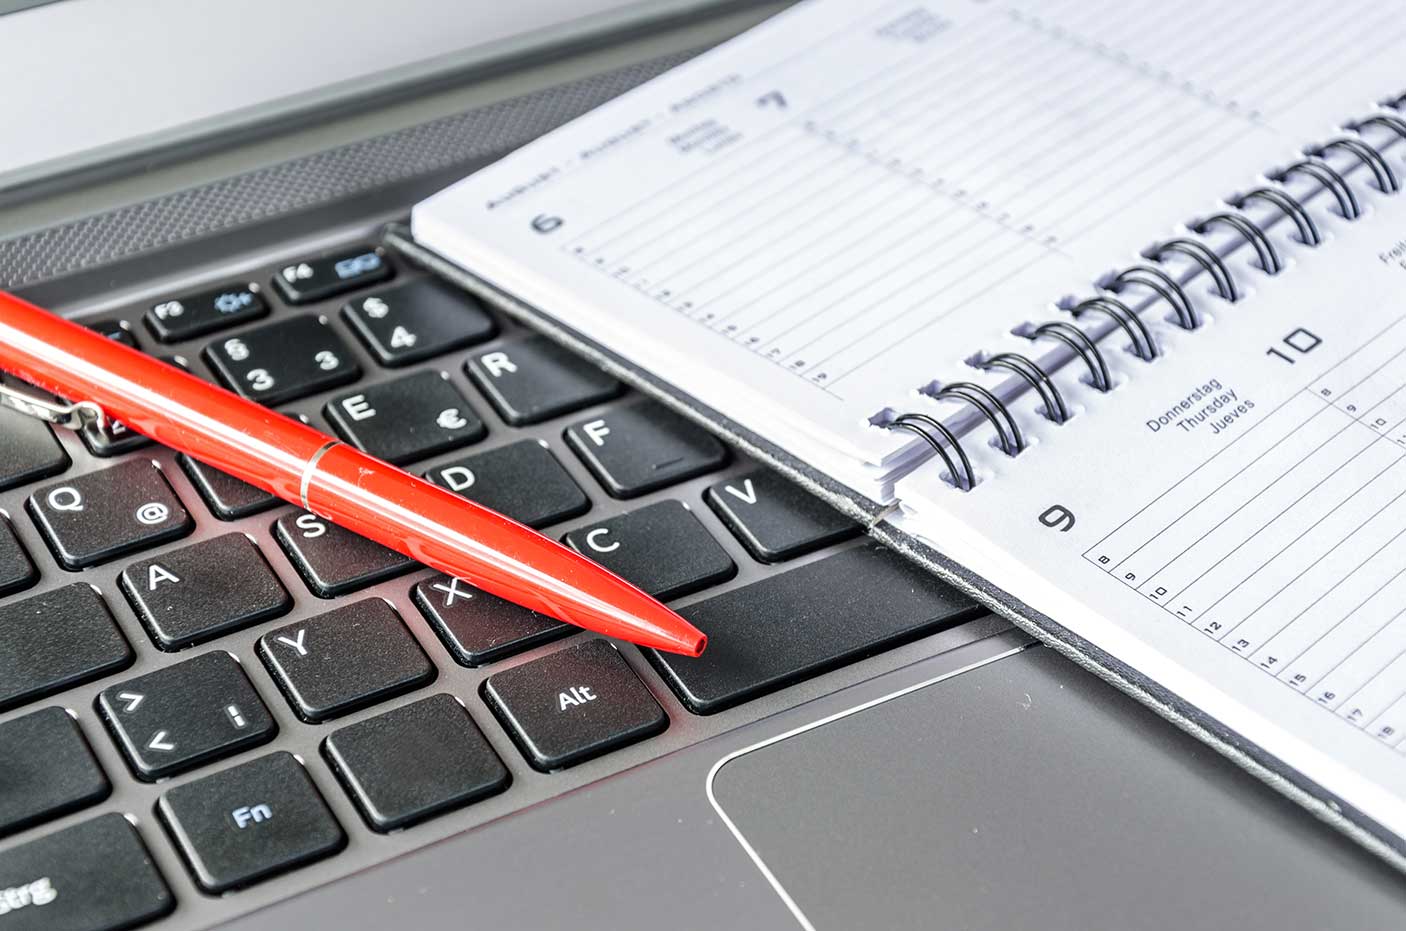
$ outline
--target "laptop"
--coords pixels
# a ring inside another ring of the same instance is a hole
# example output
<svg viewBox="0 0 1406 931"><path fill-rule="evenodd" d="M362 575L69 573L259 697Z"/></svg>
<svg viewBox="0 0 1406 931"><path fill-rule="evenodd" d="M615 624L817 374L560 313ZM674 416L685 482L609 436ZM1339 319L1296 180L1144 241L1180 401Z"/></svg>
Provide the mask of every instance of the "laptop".
<svg viewBox="0 0 1406 931"><path fill-rule="evenodd" d="M679 0L522 0L518 4L136 3L0 1L0 58L24 83L0 104L0 286L360 446L563 540L705 623L713 641L703 660L682 662L520 611L113 425L76 434L0 410L0 928L909 928L1387 928L1406 917L1406 888L1398 875L1197 741L881 546L828 505L496 308L439 280L401 246L411 205L457 178L782 9L786 4ZM409 429L399 412L435 410L434 429ZM609 457L592 439L613 432Z"/></svg>

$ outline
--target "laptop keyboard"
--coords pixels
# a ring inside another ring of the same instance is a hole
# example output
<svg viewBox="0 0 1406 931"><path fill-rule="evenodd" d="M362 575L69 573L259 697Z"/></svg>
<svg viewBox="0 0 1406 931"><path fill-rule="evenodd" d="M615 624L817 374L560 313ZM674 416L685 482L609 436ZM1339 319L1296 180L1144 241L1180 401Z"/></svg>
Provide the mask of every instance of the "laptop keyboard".
<svg viewBox="0 0 1406 931"><path fill-rule="evenodd" d="M311 863L344 862L349 872L499 816L627 766L742 721L706 717L976 616L972 603L861 536L855 524L774 473L737 458L710 434L561 348L383 252L357 243L148 300L90 324L110 336L167 359L562 540L678 608L711 637L706 656L691 660L610 642L474 589L110 423L100 434L62 435L15 413L0 410L0 912L19 927L125 928L161 918L206 922L210 897L229 894L260 905L306 888Z"/></svg>

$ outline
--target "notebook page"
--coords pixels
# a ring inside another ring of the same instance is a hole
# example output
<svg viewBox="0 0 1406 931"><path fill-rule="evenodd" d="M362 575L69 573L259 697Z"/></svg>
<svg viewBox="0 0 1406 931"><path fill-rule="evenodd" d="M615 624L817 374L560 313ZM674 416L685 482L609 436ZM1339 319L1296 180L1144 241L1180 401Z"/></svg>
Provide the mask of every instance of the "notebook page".
<svg viewBox="0 0 1406 931"><path fill-rule="evenodd" d="M1276 0L1240 8L1204 0L1173 4L1140 0L1054 0L1026 3L813 0L595 111L417 206L411 224L419 242L654 372L801 457L841 473L844 457L880 467L839 474L862 491L901 464L904 438L869 425L870 417L954 369L990 336L1040 314L1052 299L1087 287L1089 279L1275 159L1390 83L1391 57L1370 53L1399 39L1406 24L1375 3L1352 0L1326 7Z"/></svg>
<svg viewBox="0 0 1406 931"><path fill-rule="evenodd" d="M1013 460L983 449L985 479L968 493L957 492L927 466L898 484L908 511L900 522L976 572L1233 729L1398 835L1406 834L1406 198L1373 195L1368 215L1353 224L1321 216L1330 240L1317 250L1293 249L1291 266L1275 279L1233 265L1253 294L1218 313L1207 328L1190 332L1161 327L1168 354L1150 365L1112 354L1122 386L1104 396L1083 388L1084 414L1059 427L1026 416L1034 445Z"/></svg>

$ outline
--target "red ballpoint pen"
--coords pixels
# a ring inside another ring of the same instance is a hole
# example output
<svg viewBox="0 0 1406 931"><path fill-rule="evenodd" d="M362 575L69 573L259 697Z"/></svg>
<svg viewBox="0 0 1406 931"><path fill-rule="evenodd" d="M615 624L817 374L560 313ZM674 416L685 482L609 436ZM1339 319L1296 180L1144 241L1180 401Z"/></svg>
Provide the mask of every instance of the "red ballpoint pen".
<svg viewBox="0 0 1406 931"><path fill-rule="evenodd" d="M75 399L72 417L106 417L437 570L523 606L598 633L671 652L699 656L707 637L657 600L578 553L503 516L364 453L311 428L6 293L0 291L0 369L61 397ZM10 391L5 395L10 406L28 406Z"/></svg>

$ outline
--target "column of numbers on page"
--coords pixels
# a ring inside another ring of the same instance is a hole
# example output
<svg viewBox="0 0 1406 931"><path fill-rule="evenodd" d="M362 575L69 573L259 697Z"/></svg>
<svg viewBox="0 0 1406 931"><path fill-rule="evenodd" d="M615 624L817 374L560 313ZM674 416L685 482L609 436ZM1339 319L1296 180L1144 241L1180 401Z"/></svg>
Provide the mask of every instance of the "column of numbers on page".
<svg viewBox="0 0 1406 931"><path fill-rule="evenodd" d="M1406 321L1398 321L1267 415L1088 550L1084 558L1248 663L1380 740L1406 753L1406 466Z"/></svg>

